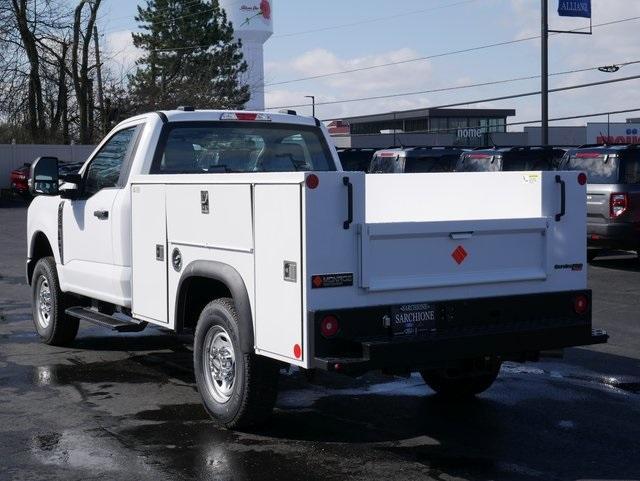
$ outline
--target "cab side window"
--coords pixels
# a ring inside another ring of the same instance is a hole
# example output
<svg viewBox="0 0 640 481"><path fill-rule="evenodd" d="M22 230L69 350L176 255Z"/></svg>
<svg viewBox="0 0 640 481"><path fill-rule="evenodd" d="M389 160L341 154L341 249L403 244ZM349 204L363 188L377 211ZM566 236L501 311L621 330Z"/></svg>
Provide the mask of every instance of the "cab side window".
<svg viewBox="0 0 640 481"><path fill-rule="evenodd" d="M129 153L135 140L136 134L138 126L128 128L124 129L114 134L94 157L88 167L85 178L84 187L85 193L90 196L105 188L111 188L117 186L123 164Z"/></svg>

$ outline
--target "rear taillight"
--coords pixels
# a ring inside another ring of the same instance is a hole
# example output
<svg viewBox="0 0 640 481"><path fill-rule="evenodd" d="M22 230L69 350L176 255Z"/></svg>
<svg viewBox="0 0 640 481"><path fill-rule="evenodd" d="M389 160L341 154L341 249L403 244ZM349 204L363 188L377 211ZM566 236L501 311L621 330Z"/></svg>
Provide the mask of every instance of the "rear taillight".
<svg viewBox="0 0 640 481"><path fill-rule="evenodd" d="M574 297L573 304L574 312L577 314L583 314L587 312L589 307L589 300L587 296L583 294L579 294Z"/></svg>
<svg viewBox="0 0 640 481"><path fill-rule="evenodd" d="M628 194L624 193L612 193L610 196L610 218L616 218L620 216L626 212L629 207L629 199Z"/></svg>
<svg viewBox="0 0 640 481"><path fill-rule="evenodd" d="M326 338L329 338L334 336L338 333L339 329L339 321L335 316L331 315L327 315L321 320L320 327L321 334Z"/></svg>

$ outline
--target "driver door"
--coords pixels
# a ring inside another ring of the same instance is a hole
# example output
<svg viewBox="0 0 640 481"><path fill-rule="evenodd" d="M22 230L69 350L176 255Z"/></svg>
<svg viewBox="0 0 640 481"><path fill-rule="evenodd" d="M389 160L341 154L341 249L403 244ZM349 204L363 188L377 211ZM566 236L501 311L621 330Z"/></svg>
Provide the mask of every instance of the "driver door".
<svg viewBox="0 0 640 481"><path fill-rule="evenodd" d="M114 261L113 241L114 237L113 208L116 197L126 184L130 162L133 157L137 139L142 125L134 125L117 131L106 141L84 169L81 198L72 200L63 200L62 223L62 279L64 288L89 297L121 305L119 282L123 275L122 266L118 266Z"/></svg>

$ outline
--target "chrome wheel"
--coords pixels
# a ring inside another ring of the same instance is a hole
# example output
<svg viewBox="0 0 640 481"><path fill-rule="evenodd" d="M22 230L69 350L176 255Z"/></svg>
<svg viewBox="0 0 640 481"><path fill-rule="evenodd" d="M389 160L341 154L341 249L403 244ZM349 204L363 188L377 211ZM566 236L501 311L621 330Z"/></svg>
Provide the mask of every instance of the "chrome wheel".
<svg viewBox="0 0 640 481"><path fill-rule="evenodd" d="M234 349L229 335L221 326L215 326L209 330L206 336L204 344L204 354L202 358L207 387L213 398L220 403L226 403L230 398L234 390L236 375L236 366Z"/></svg>
<svg viewBox="0 0 640 481"><path fill-rule="evenodd" d="M42 329L47 329L51 321L51 313L53 306L51 290L47 279L43 274L38 278L36 302L37 321Z"/></svg>

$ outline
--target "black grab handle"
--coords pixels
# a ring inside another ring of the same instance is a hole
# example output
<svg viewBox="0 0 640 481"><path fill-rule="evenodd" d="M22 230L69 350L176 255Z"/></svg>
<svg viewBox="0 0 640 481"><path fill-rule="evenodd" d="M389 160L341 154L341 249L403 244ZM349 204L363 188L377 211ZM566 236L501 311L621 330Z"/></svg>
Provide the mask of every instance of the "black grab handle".
<svg viewBox="0 0 640 481"><path fill-rule="evenodd" d="M353 186L350 181L349 177L343 177L343 184L347 187L348 203L348 217L346 221L345 220L342 227L346 230L350 229L350 225L353 221Z"/></svg>
<svg viewBox="0 0 640 481"><path fill-rule="evenodd" d="M561 190L561 210L559 214L556 214L555 219L558 223L564 215L565 217L566 211L566 186L565 181L563 181L560 175L556 175L555 179L556 183L560 184Z"/></svg>

